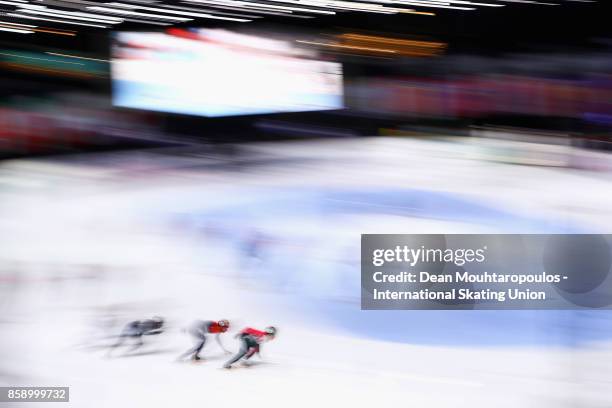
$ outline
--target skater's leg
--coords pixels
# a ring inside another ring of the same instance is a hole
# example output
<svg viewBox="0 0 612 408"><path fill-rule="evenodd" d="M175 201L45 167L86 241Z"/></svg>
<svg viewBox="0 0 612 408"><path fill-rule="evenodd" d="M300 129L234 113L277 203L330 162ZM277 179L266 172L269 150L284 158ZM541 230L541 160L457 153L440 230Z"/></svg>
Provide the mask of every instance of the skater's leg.
<svg viewBox="0 0 612 408"><path fill-rule="evenodd" d="M191 356L195 359L200 359L199 354L203 348L206 342L206 337L204 336L198 336L200 337L196 337L196 344L180 356L179 355L179 359L183 359L189 356Z"/></svg>
<svg viewBox="0 0 612 408"><path fill-rule="evenodd" d="M259 352L259 345L255 345L257 346L250 347L250 348L244 357L245 360L247 360L251 358L254 354Z"/></svg>
<svg viewBox="0 0 612 408"><path fill-rule="evenodd" d="M203 346L204 342L203 340L198 340L196 344L185 352L179 356L179 359L183 359L189 356L194 356L198 354L201 350Z"/></svg>
<svg viewBox="0 0 612 408"><path fill-rule="evenodd" d="M248 366L248 361L255 353L259 353L260 348L259 344L254 344L256 345L251 346L248 351L244 357L242 363L244 366Z"/></svg>
<svg viewBox="0 0 612 408"><path fill-rule="evenodd" d="M126 337L124 334L120 334L122 335L119 335L117 342L115 342L112 346L111 344L111 349L114 349L120 346L125 342Z"/></svg>
<svg viewBox="0 0 612 408"><path fill-rule="evenodd" d="M193 354L194 359L200 359L200 358L199 354L205 345L206 341L206 337L204 335L194 349L194 356Z"/></svg>
<svg viewBox="0 0 612 408"><path fill-rule="evenodd" d="M123 328L116 343L111 346L108 352L109 357L113 350L114 350L118 347L123 345L128 338L132 338L138 336L142 334L139 330L137 322L131 322Z"/></svg>
<svg viewBox="0 0 612 408"><path fill-rule="evenodd" d="M144 343L142 339L142 333L140 333L132 337L136 340L132 347L131 346L130 352L134 351L144 345Z"/></svg>
<svg viewBox="0 0 612 408"><path fill-rule="evenodd" d="M128 338L132 338L135 336L135 332L131 329L128 328L123 331L119 336L117 342L112 345L108 352L109 357L113 351L114 350L124 344Z"/></svg>
<svg viewBox="0 0 612 408"><path fill-rule="evenodd" d="M235 356L230 359L224 366L226 368L230 368L232 364L233 364L240 360L241 359L248 353L250 346L246 339L242 338L242 344L240 349Z"/></svg>
<svg viewBox="0 0 612 408"><path fill-rule="evenodd" d="M110 356L115 349L120 346L125 342L126 336L123 334L121 334L116 342L112 345L110 347L107 353L107 356Z"/></svg>

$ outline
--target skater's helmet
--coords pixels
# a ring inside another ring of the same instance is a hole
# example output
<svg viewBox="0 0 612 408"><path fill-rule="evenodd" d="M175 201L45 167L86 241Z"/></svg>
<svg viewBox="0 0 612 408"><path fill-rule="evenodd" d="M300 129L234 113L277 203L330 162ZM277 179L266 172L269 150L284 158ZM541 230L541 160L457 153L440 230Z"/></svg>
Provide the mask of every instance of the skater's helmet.
<svg viewBox="0 0 612 408"><path fill-rule="evenodd" d="M230 324L228 320L227 319L223 319L218 321L218 325L222 327L229 328Z"/></svg>
<svg viewBox="0 0 612 408"><path fill-rule="evenodd" d="M151 320L153 321L158 328L162 327L164 323L164 319L162 317L158 316L153 316Z"/></svg>
<svg viewBox="0 0 612 408"><path fill-rule="evenodd" d="M277 332L277 329L273 326L269 326L264 329L264 330L267 335L271 336L275 336Z"/></svg>

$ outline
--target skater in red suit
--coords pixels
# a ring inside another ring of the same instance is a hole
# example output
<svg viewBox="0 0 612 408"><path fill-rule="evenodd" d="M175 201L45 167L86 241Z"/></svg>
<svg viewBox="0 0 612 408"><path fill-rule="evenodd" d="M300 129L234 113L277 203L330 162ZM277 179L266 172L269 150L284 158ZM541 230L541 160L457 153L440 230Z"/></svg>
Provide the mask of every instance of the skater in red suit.
<svg viewBox="0 0 612 408"><path fill-rule="evenodd" d="M260 347L263 342L272 340L275 338L277 331L275 327L269 326L262 331L251 328L247 328L241 331L236 337L240 339L241 343L241 347L238 353L222 367L229 369L234 364L242 359L245 361L251 358L256 353L260 353Z"/></svg>
<svg viewBox="0 0 612 408"><path fill-rule="evenodd" d="M230 325L228 320L223 319L218 321L203 321L199 320L192 323L187 332L195 339L196 344L190 349L179 357L179 360L191 355L191 359L196 361L202 359L199 355L206 342L208 334L214 334L217 342L220 347L226 354L231 354L223 345L220 340L220 334L224 333L229 329Z"/></svg>

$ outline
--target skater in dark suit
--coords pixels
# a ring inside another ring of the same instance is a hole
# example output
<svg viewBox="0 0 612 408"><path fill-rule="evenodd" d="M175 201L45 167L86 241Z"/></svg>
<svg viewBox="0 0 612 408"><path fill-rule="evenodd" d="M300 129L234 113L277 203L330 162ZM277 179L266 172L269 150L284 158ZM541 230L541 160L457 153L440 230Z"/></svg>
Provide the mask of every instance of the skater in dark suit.
<svg viewBox="0 0 612 408"><path fill-rule="evenodd" d="M130 351L133 351L142 346L144 344L141 336L150 335L156 335L163 332L164 320L160 317L156 316L152 318L144 320L132 321L126 325L119 336L118 341L114 344L111 347L108 354L110 355L114 349L124 344L127 339L133 339L134 343Z"/></svg>

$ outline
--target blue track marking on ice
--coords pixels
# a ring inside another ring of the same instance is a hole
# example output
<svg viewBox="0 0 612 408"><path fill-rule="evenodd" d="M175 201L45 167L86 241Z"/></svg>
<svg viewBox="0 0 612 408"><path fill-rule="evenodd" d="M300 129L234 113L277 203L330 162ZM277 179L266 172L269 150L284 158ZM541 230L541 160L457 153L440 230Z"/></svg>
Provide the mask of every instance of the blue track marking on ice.
<svg viewBox="0 0 612 408"><path fill-rule="evenodd" d="M449 193L414 189L386 190L373 189L368 190L295 189L285 190L263 189L249 192L249 200L240 203L189 215L191 219L212 220L226 219L225 220L260 223L282 219L300 219L311 217L325 218L337 215L365 215L382 214L465 222L494 227L500 233L562 233L581 232L576 226L568 225L556 220L546 220L519 215L477 202L472 198Z"/></svg>
<svg viewBox="0 0 612 408"><path fill-rule="evenodd" d="M456 346L552 346L575 347L587 342L612 340L612 311L362 311L358 302L348 303L319 298L313 299L311 294L302 293L291 297L296 303L292 308L303 314L313 316L353 335L382 340L418 344ZM364 216L389 215L453 221L485 226L497 233L589 233L584 229L552 219L548 220L516 214L484 204L471 197L448 193L411 189L292 189L280 188L255 190L242 193L240 203L181 215L200 225L210 221L244 229L255 227L265 230L266 226L284 223L289 226L294 222L296 231L306 222L319 223L325 227L327 220L335 228L342 228L342 224L334 221L341 215ZM275 259L263 266L260 271L271 286L282 286L288 278L288 269L294 269L293 274L310 274L317 272L322 278L339 273L339 268L348 268L339 262L306 262L297 269L291 256L274 253ZM358 261L349 268L360 268ZM290 241L292 236L278 238Z"/></svg>
<svg viewBox="0 0 612 408"><path fill-rule="evenodd" d="M351 333L374 339L415 344L446 346L482 347L511 346L544 346L575 347L591 342L608 341L612 339L612 311L602 310L576 311L572 310L558 311L551 310L529 311L513 311L509 310L493 311L361 311L358 304L349 307L345 304L317 300L314 304L319 310L314 312L326 317L333 323Z"/></svg>

